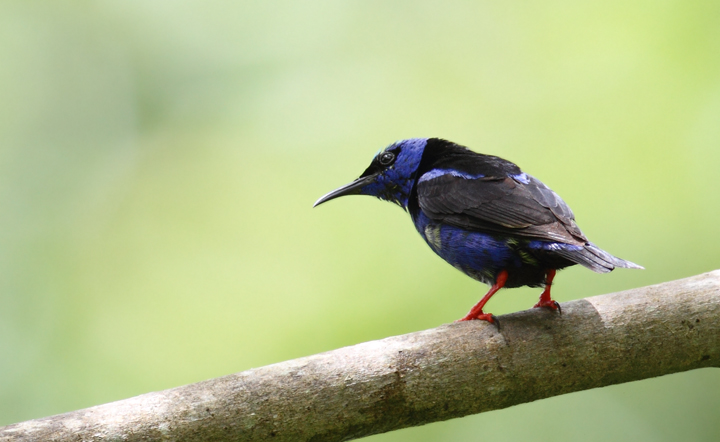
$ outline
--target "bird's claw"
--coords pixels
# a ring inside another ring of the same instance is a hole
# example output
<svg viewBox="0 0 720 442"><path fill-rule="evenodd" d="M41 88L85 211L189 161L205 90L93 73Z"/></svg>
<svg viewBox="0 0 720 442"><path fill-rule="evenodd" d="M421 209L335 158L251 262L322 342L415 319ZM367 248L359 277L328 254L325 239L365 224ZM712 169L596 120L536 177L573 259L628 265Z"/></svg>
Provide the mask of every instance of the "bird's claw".
<svg viewBox="0 0 720 442"><path fill-rule="evenodd" d="M471 317L470 315L469 315L455 321L454 322L456 323L473 320L482 320L490 323L496 325L497 328L500 329L499 319L494 314L488 313L481 313Z"/></svg>
<svg viewBox="0 0 720 442"><path fill-rule="evenodd" d="M540 300L537 304L532 307L535 308L548 308L555 311L558 311L558 313L562 314L562 310L560 305L557 301L553 300L546 301Z"/></svg>

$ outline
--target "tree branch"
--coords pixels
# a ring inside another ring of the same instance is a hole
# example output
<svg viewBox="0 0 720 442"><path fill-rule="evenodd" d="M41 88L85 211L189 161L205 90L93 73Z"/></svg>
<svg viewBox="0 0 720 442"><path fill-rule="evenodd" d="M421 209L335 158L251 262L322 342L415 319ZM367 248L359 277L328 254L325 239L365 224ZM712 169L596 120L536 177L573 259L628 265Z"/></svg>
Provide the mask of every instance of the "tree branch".
<svg viewBox="0 0 720 442"><path fill-rule="evenodd" d="M483 321L471 321L365 343L202 382L51 417L24 422L0 428L0 441L280 441L339 441L494 410L551 396L705 367L720 367L720 270L677 281L562 304L562 315L541 308L500 316L501 330Z"/></svg>

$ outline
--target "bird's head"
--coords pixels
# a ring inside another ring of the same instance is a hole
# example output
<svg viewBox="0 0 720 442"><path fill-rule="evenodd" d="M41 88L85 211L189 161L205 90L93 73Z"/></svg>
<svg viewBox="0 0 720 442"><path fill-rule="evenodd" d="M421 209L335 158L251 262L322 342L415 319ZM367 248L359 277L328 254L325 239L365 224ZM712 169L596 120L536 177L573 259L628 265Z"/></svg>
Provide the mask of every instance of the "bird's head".
<svg viewBox="0 0 720 442"><path fill-rule="evenodd" d="M316 206L332 199L343 196L360 194L373 196L395 203L407 209L408 200L427 141L424 137L399 141L380 151L374 158L369 166L358 179L323 196L313 205Z"/></svg>

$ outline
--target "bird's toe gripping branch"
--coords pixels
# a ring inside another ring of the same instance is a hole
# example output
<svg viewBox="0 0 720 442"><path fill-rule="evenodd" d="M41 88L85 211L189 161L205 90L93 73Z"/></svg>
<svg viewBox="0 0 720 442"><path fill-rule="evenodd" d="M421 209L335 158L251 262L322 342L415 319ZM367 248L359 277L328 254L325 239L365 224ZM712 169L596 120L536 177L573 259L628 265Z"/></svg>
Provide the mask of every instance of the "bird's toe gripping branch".
<svg viewBox="0 0 720 442"><path fill-rule="evenodd" d="M483 320L495 324L499 327L499 321L492 313L484 313L482 309L492 296L504 286L508 277L507 271L503 270L497 276L496 281L487 293L469 312L466 316L456 321L457 322L472 320Z"/></svg>
<svg viewBox="0 0 720 442"><path fill-rule="evenodd" d="M546 277L546 283L544 291L541 293L539 301L534 306L534 308L539 308L543 307L558 311L559 313L563 313L562 312L560 305L557 301L551 299L551 294L550 294L552 282L554 278L556 273L556 269L548 269Z"/></svg>
<svg viewBox="0 0 720 442"><path fill-rule="evenodd" d="M549 302L545 302L541 300L532 307L537 308L542 308L540 307L549 308L557 311L562 314L562 310L560 305L557 301L551 300Z"/></svg>

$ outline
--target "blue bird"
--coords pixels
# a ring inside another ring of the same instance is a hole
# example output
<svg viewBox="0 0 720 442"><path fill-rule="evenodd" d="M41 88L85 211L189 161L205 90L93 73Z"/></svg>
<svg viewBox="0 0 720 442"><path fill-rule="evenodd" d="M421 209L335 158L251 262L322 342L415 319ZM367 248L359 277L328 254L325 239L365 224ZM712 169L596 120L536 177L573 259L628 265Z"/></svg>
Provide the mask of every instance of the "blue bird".
<svg viewBox="0 0 720 442"><path fill-rule="evenodd" d="M536 306L560 310L559 304L551 298L550 289L557 270L578 264L600 273L607 273L618 267L643 269L639 265L615 257L589 242L576 224L573 212L559 196L539 180L523 172L516 164L498 157L476 153L463 146L438 138L417 138L399 141L380 151L358 179L321 197L314 206L342 196L358 194L372 196L397 204L408 211L417 230L433 251L450 264L472 278L490 285L490 291L459 321L480 320L496 323L494 315L483 312L484 306L499 289L524 286L545 287Z"/></svg>

